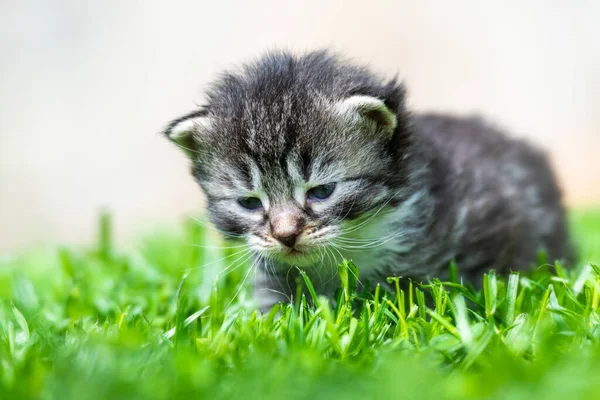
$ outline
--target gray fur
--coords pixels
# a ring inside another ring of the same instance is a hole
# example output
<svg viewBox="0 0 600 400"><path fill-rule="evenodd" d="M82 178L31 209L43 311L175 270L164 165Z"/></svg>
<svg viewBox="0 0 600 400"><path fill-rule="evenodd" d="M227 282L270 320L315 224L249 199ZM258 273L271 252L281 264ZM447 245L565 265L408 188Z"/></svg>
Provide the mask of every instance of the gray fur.
<svg viewBox="0 0 600 400"><path fill-rule="evenodd" d="M209 217L226 236L245 240L255 254L257 296L263 310L280 300L289 300L295 291L298 266L307 272L319 293L331 296L337 283L334 267L343 257L353 259L360 269L360 281L385 284L386 277L399 275L419 280L435 277L446 278L449 261L456 260L462 277L476 281L489 268L504 272L530 267L540 249L546 250L550 259L569 258L571 254L561 195L544 154L524 142L508 138L499 130L478 118L458 118L435 114L411 115L405 108L405 89L394 80L386 82L366 69L327 52L314 52L299 56L277 51L237 70L224 73L209 90L205 107L173 122L164 133L184 148L193 161L193 174L207 196ZM336 182L331 198L316 201L306 194L312 187ZM257 196L263 206L257 210L244 209L237 200Z"/></svg>

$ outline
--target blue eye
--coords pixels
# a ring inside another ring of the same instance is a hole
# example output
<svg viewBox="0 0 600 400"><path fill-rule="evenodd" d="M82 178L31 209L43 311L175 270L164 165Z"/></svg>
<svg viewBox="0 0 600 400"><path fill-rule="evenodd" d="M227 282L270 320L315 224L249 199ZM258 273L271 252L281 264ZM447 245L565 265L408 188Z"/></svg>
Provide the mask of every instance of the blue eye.
<svg viewBox="0 0 600 400"><path fill-rule="evenodd" d="M336 187L336 183L328 183L328 184L316 186L307 191L307 198L310 200L324 200L330 197Z"/></svg>
<svg viewBox="0 0 600 400"><path fill-rule="evenodd" d="M257 210L262 208L262 203L260 199L256 197L245 197L247 198L242 198L238 199L238 203L244 208L250 210Z"/></svg>

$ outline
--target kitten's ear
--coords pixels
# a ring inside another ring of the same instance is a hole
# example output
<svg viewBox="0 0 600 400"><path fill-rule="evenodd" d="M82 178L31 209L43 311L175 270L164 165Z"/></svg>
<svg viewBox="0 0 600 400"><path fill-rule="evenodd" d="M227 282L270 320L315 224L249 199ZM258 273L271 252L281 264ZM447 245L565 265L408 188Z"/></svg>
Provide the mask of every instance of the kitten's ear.
<svg viewBox="0 0 600 400"><path fill-rule="evenodd" d="M355 95L341 101L335 105L336 112L344 119L352 123L365 124L371 127L375 131L391 136L397 125L397 118L395 113L381 100L375 97L363 95Z"/></svg>
<svg viewBox="0 0 600 400"><path fill-rule="evenodd" d="M188 157L192 158L199 153L200 140L203 132L209 127L211 123L210 118L207 114L206 110L199 110L186 115L171 122L164 131L165 136L176 144Z"/></svg>

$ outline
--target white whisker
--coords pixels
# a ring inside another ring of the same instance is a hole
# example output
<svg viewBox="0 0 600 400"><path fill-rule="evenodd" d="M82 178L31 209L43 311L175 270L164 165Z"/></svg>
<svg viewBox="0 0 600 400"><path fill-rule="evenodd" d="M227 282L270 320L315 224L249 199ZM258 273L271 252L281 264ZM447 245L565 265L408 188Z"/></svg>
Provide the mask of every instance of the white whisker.
<svg viewBox="0 0 600 400"><path fill-rule="evenodd" d="M223 235L225 236L237 238L243 238L243 235L239 234L235 234L223 231L217 228L211 224L208 224L199 219L195 217L191 217L191 219L200 225L208 229L218 232Z"/></svg>
<svg viewBox="0 0 600 400"><path fill-rule="evenodd" d="M245 253L240 257L242 257L250 251L251 250L248 250L244 252L244 250L240 250L231 254L230 254L218 259L205 264L200 265L196 267L190 268L190 270L193 270L210 266L228 258L235 256L243 252Z"/></svg>
<svg viewBox="0 0 600 400"><path fill-rule="evenodd" d="M236 299L240 292L243 288L248 276L252 270L256 268L256 265L260 258L260 256L258 256L251 265L245 275L241 283L239 283L238 288L236 292L229 302L226 307L229 307L234 300Z"/></svg>

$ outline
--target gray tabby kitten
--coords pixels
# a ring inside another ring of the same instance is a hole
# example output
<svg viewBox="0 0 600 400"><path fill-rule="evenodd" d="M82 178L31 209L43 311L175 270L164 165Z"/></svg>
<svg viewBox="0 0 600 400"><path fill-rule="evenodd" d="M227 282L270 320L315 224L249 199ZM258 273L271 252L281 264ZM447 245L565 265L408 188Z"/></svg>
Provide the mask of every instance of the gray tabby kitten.
<svg viewBox="0 0 600 400"><path fill-rule="evenodd" d="M282 300L289 301L295 291L299 267L309 275L318 293L331 297L338 283L335 266L344 258L352 259L360 270L360 282L385 283L388 276L410 277L419 281L434 277L447 278L449 261L455 260L462 278L475 281L490 268L503 272L529 267L540 249L547 251L550 260L570 256L570 246L560 192L544 154L523 142L507 138L503 133L478 118L458 118L434 114L412 115L405 107L405 87L394 80L384 81L366 69L323 50L299 56L284 52L272 52L238 70L223 73L208 91L205 106L171 123L164 133L192 159L192 173L205 193L210 219L226 236L243 239L254 253L257 273L256 290L262 310Z"/></svg>

